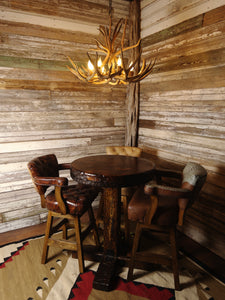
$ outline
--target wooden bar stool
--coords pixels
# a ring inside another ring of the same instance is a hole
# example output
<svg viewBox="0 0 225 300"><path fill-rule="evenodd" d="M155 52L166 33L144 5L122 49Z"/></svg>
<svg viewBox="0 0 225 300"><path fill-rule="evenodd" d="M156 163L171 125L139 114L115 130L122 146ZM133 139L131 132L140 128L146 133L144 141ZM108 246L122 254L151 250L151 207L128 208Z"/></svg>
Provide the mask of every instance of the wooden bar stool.
<svg viewBox="0 0 225 300"><path fill-rule="evenodd" d="M135 261L140 261L158 264L168 265L172 267L174 276L175 289L180 291L177 250L176 235L177 224L180 228L183 224L183 219L186 211L198 197L202 187L206 179L207 173L205 169L200 165L195 163L189 162L185 167L182 173L166 170L156 170L156 176L161 184L154 182L150 182L136 191L128 206L128 219L137 222L131 257L129 265L128 280L132 280ZM150 232L155 235L164 233L163 234L169 236L170 247L170 256L156 253L146 253L145 251L139 252L140 240L144 231ZM177 178L181 179L180 187L174 187L170 185L162 185L162 177Z"/></svg>
<svg viewBox="0 0 225 300"><path fill-rule="evenodd" d="M82 185L74 185L68 186L68 178L59 176L59 170L70 169L70 164L58 164L57 158L54 154L50 154L33 159L28 164L28 169L31 175L35 187L41 198L41 206L48 209L48 215L41 263L45 264L47 259L49 247L52 246L57 246L63 249L77 252L80 273L84 273L83 243L82 243L85 238L93 228L96 245L99 246L99 239L92 207L92 203L97 196L99 192L98 188L89 187ZM90 223L84 232L81 231L80 217L86 212L88 212ZM67 228L75 228L75 240L71 241L67 240ZM63 239L55 238L54 233L58 232L61 228L63 231ZM48 192L50 187L54 189ZM52 221L57 220L57 223Z"/></svg>

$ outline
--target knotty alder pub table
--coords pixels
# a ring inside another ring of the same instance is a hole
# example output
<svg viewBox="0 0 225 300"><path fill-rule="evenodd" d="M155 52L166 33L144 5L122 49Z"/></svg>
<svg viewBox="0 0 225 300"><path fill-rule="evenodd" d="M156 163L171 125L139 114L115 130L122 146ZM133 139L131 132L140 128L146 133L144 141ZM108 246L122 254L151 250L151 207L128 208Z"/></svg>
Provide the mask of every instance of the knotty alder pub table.
<svg viewBox="0 0 225 300"><path fill-rule="evenodd" d="M103 246L104 250L104 254L98 269L93 284L93 288L101 290L108 291L112 289L112 284L115 268L118 252L120 224L120 195L121 187L128 187L143 184L152 179L155 165L151 161L141 158L127 156L111 155L97 155L95 156L89 156L80 158L72 162L71 167L71 177L79 183L98 187L102 189L104 200L104 215L103 219L104 225L104 242Z"/></svg>

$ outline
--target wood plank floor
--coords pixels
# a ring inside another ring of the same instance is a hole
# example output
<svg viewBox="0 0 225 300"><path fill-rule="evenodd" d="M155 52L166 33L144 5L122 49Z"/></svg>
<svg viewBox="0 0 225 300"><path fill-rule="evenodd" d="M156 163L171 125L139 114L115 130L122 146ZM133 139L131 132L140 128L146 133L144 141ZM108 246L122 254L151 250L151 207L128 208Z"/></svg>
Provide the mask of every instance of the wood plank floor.
<svg viewBox="0 0 225 300"><path fill-rule="evenodd" d="M225 260L216 255L184 235L179 236L179 243L181 251L196 262L213 275L220 280L225 283ZM37 236L43 235L45 231L45 223L28 227L8 232L2 233L0 235L0 246L10 243Z"/></svg>
<svg viewBox="0 0 225 300"><path fill-rule="evenodd" d="M0 246L10 243L37 236L41 235L45 233L45 229L46 223L42 223L42 224L32 226L8 232L2 233L0 235Z"/></svg>

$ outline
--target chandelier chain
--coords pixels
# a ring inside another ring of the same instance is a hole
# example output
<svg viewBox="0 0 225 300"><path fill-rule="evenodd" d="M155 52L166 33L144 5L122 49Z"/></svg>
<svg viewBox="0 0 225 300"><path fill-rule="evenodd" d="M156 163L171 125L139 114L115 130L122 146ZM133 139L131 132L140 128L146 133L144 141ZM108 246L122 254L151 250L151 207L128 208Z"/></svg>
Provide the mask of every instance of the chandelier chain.
<svg viewBox="0 0 225 300"><path fill-rule="evenodd" d="M111 19L112 15L112 0L109 0L109 16Z"/></svg>

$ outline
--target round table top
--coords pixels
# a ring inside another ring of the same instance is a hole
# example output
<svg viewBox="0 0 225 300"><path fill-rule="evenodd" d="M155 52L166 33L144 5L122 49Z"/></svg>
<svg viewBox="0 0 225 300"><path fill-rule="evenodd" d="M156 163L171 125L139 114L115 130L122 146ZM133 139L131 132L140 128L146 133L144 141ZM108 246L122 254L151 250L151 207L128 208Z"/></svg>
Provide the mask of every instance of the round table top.
<svg viewBox="0 0 225 300"><path fill-rule="evenodd" d="M128 156L112 155L96 155L94 156L89 156L80 158L72 162L71 167L71 177L80 183L97 186L104 186L108 187L121 186L131 186L143 183L143 184L152 178L153 172L155 165L152 161L146 159Z"/></svg>

